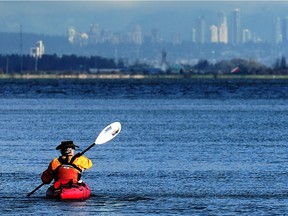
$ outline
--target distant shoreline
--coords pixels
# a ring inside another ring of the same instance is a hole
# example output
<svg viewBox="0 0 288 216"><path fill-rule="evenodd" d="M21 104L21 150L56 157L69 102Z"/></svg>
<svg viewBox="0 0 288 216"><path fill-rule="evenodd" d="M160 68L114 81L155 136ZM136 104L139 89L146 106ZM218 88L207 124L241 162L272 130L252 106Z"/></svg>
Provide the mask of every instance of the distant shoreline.
<svg viewBox="0 0 288 216"><path fill-rule="evenodd" d="M32 74L26 73L28 74L0 74L0 79L288 79L288 75L243 75L235 74L211 75L213 74L206 75L202 75L180 74L152 74L148 75L140 74L86 74L82 73L78 74Z"/></svg>

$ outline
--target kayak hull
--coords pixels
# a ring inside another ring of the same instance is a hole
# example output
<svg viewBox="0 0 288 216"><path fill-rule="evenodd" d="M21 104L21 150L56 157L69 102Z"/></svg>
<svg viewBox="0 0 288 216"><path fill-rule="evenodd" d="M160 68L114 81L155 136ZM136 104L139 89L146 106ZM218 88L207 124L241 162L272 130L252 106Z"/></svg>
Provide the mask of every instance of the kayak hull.
<svg viewBox="0 0 288 216"><path fill-rule="evenodd" d="M82 184L64 185L60 186L60 187L55 189L55 187L54 186L50 186L47 190L46 193L46 197L49 198L63 200L85 200L89 198L91 193L89 186L85 183L80 183Z"/></svg>

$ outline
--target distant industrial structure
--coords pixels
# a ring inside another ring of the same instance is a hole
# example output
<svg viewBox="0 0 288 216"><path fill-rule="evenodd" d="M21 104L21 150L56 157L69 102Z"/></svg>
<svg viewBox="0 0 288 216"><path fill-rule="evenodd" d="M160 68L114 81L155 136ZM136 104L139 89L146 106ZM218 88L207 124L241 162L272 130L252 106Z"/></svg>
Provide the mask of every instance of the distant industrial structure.
<svg viewBox="0 0 288 216"><path fill-rule="evenodd" d="M30 48L30 55L37 59L39 58L43 58L41 57L43 56L45 52L45 48L43 43L40 39L40 41L37 41L35 45L35 47Z"/></svg>
<svg viewBox="0 0 288 216"><path fill-rule="evenodd" d="M35 45L35 47L30 48L30 55L34 57L35 59L35 71L39 70L38 69L38 59L42 58L42 56L43 56L45 52L45 48L43 42L40 40L41 41L37 41Z"/></svg>

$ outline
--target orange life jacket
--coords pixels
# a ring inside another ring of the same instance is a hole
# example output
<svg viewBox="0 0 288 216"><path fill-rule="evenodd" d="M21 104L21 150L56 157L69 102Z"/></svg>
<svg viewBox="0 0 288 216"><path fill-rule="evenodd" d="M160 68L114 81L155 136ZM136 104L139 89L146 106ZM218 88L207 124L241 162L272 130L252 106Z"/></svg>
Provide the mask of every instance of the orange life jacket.
<svg viewBox="0 0 288 216"><path fill-rule="evenodd" d="M76 156L77 155L73 156L65 157L60 156L59 158L54 158L50 163L47 169L42 173L41 178L42 182L46 184L50 184L53 179L56 181L60 179L69 179L75 182L76 176L75 172L71 172L70 174L70 170L75 171L78 173L78 181L81 177L81 172L92 167L92 161L84 156L85 155L79 156L80 155ZM75 169L69 169L69 172L61 166L63 166L63 165L72 167ZM60 172L57 171L60 169ZM64 174L62 174L62 170Z"/></svg>
<svg viewBox="0 0 288 216"><path fill-rule="evenodd" d="M57 178L54 180L58 181L62 181L60 182L67 181L71 181L71 179L73 183L77 183L79 175L79 173L72 167L74 166L68 165L60 165L58 169L57 170L57 175L55 177Z"/></svg>
<svg viewBox="0 0 288 216"><path fill-rule="evenodd" d="M73 163L74 159L75 161L75 157L73 157L68 163L68 159L64 161L62 157L59 157L58 160L59 161L61 165L58 166L54 172L54 178L55 180L54 187L57 188L62 185L68 184L76 184L81 177L81 169L74 164Z"/></svg>

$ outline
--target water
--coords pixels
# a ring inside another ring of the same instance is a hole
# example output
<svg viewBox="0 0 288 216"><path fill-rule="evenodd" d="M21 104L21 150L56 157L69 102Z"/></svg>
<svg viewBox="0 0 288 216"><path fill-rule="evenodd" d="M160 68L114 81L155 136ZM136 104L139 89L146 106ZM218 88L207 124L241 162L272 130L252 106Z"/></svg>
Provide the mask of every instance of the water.
<svg viewBox="0 0 288 216"><path fill-rule="evenodd" d="M1 176L0 211L1 215L164 215L285 215L288 211L287 162L288 81L274 80L264 81L248 80L176 80L172 81L156 80L0 80L0 114ZM84 172L83 177L92 189L92 197L85 202L62 202L45 199L46 184L29 198L25 196L40 184L40 175L52 158L59 155L55 148L63 139L73 139L80 147L80 151L92 144L100 132L105 126L114 121L121 121L123 130L117 137L106 144L94 147L85 154L94 162L93 168Z"/></svg>

